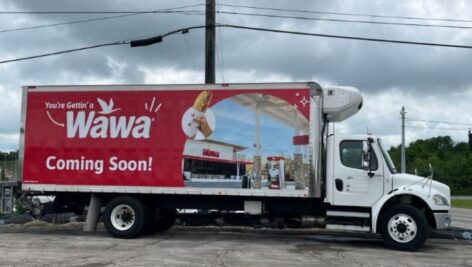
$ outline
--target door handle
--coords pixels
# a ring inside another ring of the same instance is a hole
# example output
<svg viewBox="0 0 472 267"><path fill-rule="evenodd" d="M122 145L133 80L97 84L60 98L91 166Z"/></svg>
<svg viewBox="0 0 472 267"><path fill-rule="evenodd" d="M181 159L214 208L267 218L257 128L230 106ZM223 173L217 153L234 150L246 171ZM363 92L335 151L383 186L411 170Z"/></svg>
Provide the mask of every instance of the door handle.
<svg viewBox="0 0 472 267"><path fill-rule="evenodd" d="M337 190L339 191L343 191L343 180L338 178L336 179L335 180L335 185Z"/></svg>

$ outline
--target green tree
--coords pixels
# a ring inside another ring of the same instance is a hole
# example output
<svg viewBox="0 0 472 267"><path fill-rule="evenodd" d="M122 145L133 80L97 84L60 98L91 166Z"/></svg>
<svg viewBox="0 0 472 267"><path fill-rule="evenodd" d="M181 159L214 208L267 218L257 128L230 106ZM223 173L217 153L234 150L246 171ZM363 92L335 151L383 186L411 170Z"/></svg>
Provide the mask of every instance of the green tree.
<svg viewBox="0 0 472 267"><path fill-rule="evenodd" d="M432 165L434 172L434 179L449 185L451 189L451 193L457 195L472 195L472 154L467 143L463 142L455 143L450 136L441 136L423 140L417 140L409 144L406 148L406 155L407 173L414 174L416 169L417 174L421 176L426 176L430 175L429 164ZM396 166L400 166L400 156L401 146L391 147L389 152Z"/></svg>

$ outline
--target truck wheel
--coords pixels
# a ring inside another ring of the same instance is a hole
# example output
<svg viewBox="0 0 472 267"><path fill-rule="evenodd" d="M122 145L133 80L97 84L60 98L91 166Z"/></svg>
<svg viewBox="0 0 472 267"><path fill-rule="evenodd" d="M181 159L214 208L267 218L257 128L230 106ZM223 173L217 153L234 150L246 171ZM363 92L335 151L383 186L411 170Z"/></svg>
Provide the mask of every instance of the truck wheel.
<svg viewBox="0 0 472 267"><path fill-rule="evenodd" d="M104 224L107 231L113 236L119 238L133 238L143 233L146 227L148 212L146 212L146 206L140 201L133 197L125 196L118 196L109 202L106 207L104 217Z"/></svg>
<svg viewBox="0 0 472 267"><path fill-rule="evenodd" d="M156 233L160 233L164 232L168 230L174 225L176 217L176 210L174 209L162 209L161 211L160 209L151 227L152 231Z"/></svg>
<svg viewBox="0 0 472 267"><path fill-rule="evenodd" d="M426 218L423 213L413 206L403 204L399 204L391 207L385 212L381 219L380 230L382 237L387 246L393 249L402 250L415 250L420 248L424 243L428 237L429 229Z"/></svg>

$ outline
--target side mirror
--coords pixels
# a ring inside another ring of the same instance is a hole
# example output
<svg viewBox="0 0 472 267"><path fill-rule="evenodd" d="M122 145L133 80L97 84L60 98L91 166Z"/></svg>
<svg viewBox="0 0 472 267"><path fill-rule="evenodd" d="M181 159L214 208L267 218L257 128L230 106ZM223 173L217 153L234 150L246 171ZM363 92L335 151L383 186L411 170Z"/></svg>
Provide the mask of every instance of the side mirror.
<svg viewBox="0 0 472 267"><path fill-rule="evenodd" d="M362 162L362 167L366 170L368 170L370 166L370 154L369 143L367 141L363 141L363 145Z"/></svg>
<svg viewBox="0 0 472 267"><path fill-rule="evenodd" d="M363 141L363 145L362 162L362 167L366 170L368 170L368 176L373 178L374 174L372 171L371 151L372 148L371 147L370 140L365 140L367 141Z"/></svg>

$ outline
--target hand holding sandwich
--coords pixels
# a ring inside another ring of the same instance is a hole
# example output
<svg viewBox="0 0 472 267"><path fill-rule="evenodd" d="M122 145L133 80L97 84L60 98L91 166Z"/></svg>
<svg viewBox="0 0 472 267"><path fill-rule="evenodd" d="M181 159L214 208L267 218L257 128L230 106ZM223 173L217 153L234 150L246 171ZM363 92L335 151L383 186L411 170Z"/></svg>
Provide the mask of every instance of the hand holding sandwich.
<svg viewBox="0 0 472 267"><path fill-rule="evenodd" d="M211 135L213 131L212 130L209 125L205 115L203 115L195 118L194 119L199 125L198 129L205 137L206 138Z"/></svg>

